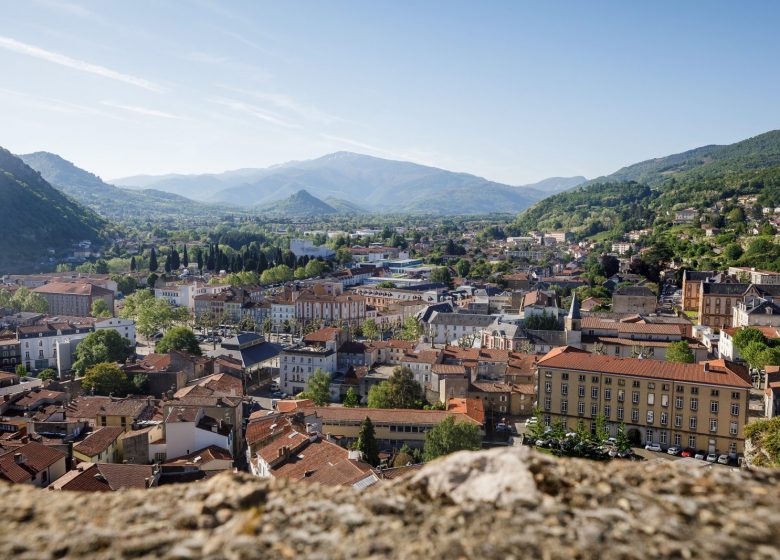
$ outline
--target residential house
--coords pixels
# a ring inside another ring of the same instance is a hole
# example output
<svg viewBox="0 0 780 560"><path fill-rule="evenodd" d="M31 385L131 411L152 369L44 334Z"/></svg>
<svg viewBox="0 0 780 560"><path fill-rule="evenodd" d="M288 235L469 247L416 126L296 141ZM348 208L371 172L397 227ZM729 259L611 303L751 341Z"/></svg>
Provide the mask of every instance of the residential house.
<svg viewBox="0 0 780 560"><path fill-rule="evenodd" d="M74 459L85 462L97 463L99 462L118 463L122 461L122 453L120 437L124 432L123 428L118 426L106 426L95 430L84 439L74 444L72 450Z"/></svg>
<svg viewBox="0 0 780 560"><path fill-rule="evenodd" d="M114 491L130 489L149 489L157 486L160 475L159 467L154 465L121 464L99 463L81 463L67 473L48 488L52 490L80 491L85 492L97 492Z"/></svg>
<svg viewBox="0 0 780 560"><path fill-rule="evenodd" d="M66 454L54 448L34 441L31 441L18 446L0 445L0 479L13 483L20 483L29 484L40 487L45 487L62 477L66 471Z"/></svg>

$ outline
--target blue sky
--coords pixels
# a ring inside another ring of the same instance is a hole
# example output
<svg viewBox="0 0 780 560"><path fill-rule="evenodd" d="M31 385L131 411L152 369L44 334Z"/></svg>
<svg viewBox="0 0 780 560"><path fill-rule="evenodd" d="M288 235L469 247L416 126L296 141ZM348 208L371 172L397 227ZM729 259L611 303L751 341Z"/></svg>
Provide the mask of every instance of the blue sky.
<svg viewBox="0 0 780 560"><path fill-rule="evenodd" d="M523 184L556 175L597 177L630 163L711 143L728 143L780 127L780 37L780 2L558 2L427 2L396 0L385 2L313 2L119 1L0 0L0 144L16 153L50 150L107 179L139 173L212 172L243 167L259 167L346 150L466 171L511 184Z"/></svg>

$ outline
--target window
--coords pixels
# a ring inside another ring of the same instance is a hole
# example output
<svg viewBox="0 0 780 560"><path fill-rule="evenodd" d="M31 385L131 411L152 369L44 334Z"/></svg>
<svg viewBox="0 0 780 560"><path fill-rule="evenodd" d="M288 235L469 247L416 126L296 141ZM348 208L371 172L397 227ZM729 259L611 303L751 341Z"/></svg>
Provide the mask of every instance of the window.
<svg viewBox="0 0 780 560"><path fill-rule="evenodd" d="M668 422L668 413L666 412L661 412L660 415L660 421L661 425L666 425Z"/></svg>
<svg viewBox="0 0 780 560"><path fill-rule="evenodd" d="M730 435L737 435L738 433L738 424L735 420L730 422L730 427L729 431Z"/></svg>
<svg viewBox="0 0 780 560"><path fill-rule="evenodd" d="M631 418L632 422L636 423L639 419L639 410L635 408L632 409Z"/></svg>
<svg viewBox="0 0 780 560"><path fill-rule="evenodd" d="M685 392L684 391L684 387L682 386L677 386L676 388L676 392L681 393Z"/></svg>
<svg viewBox="0 0 780 560"><path fill-rule="evenodd" d="M662 444L667 444L668 440L668 432L664 430L663 430L659 432L659 442Z"/></svg>
<svg viewBox="0 0 780 560"><path fill-rule="evenodd" d="M683 408L683 397L676 397L675 404L675 406L678 410L679 409Z"/></svg>
<svg viewBox="0 0 780 560"><path fill-rule="evenodd" d="M580 397L584 397L585 395L585 388L583 385L579 385L578 390L578 396Z"/></svg>
<svg viewBox="0 0 780 560"><path fill-rule="evenodd" d="M592 387L591 392L591 398L594 399L598 399L599 394L599 390L598 387Z"/></svg>
<svg viewBox="0 0 780 560"><path fill-rule="evenodd" d="M738 392L732 392L731 397L734 400L738 400L740 397L740 393Z"/></svg>
<svg viewBox="0 0 780 560"><path fill-rule="evenodd" d="M551 400L550 398L546 398L544 402L544 410L547 411L551 410Z"/></svg>
<svg viewBox="0 0 780 560"><path fill-rule="evenodd" d="M648 424L652 424L654 421L654 411L650 410L648 411L647 412L647 422Z"/></svg>
<svg viewBox="0 0 780 560"><path fill-rule="evenodd" d="M618 407L617 410L617 419L622 421L624 418L624 408L622 407Z"/></svg>
<svg viewBox="0 0 780 560"><path fill-rule="evenodd" d="M688 445L689 447L694 449L698 446L696 446L697 441L696 440L696 436L689 436L688 441Z"/></svg>
<svg viewBox="0 0 780 560"><path fill-rule="evenodd" d="M560 406L561 412L562 414L566 414L568 411L568 401L566 400L562 400Z"/></svg>
<svg viewBox="0 0 780 560"><path fill-rule="evenodd" d="M605 377L604 383L606 384L610 384L612 383L612 379L608 377L606 379Z"/></svg>
<svg viewBox="0 0 780 560"><path fill-rule="evenodd" d="M637 388L641 387L640 386L640 382L636 380L635 379L632 383L632 387Z"/></svg>
<svg viewBox="0 0 780 560"><path fill-rule="evenodd" d="M623 386L625 385L625 380L623 379L619 379L618 381L618 385Z"/></svg>
<svg viewBox="0 0 780 560"><path fill-rule="evenodd" d="M648 393L647 398L647 404L650 405L654 405L654 393Z"/></svg>
<svg viewBox="0 0 780 560"><path fill-rule="evenodd" d="M578 401L578 414L580 415L584 415L584 402L582 401Z"/></svg>
<svg viewBox="0 0 780 560"><path fill-rule="evenodd" d="M591 402L591 416L594 417L598 415L597 403L593 402L592 404Z"/></svg>
<svg viewBox="0 0 780 560"><path fill-rule="evenodd" d="M690 389L690 393L693 395L698 395L699 392L698 387L691 387Z"/></svg>
<svg viewBox="0 0 780 560"><path fill-rule="evenodd" d="M633 391L632 394L632 403L634 404L638 404L640 399L640 393L637 391Z"/></svg>
<svg viewBox="0 0 780 560"><path fill-rule="evenodd" d="M605 389L604 395L604 399L607 400L611 400L611 389Z"/></svg>
<svg viewBox="0 0 780 560"><path fill-rule="evenodd" d="M653 441L653 439L654 433L652 429L647 429L646 432L646 440L648 443Z"/></svg>
<svg viewBox="0 0 780 560"><path fill-rule="evenodd" d="M674 445L680 446L681 444L681 435L679 434L675 434L674 437Z"/></svg>
<svg viewBox="0 0 780 560"><path fill-rule="evenodd" d="M719 405L718 401L711 401L711 408L710 406L711 413L717 414L718 413Z"/></svg>
<svg viewBox="0 0 780 560"><path fill-rule="evenodd" d="M670 385L668 384L662 384L662 390L665 391L669 391L670 387Z"/></svg>
<svg viewBox="0 0 780 560"><path fill-rule="evenodd" d="M618 401L623 403L625 394L624 390L618 390Z"/></svg>
<svg viewBox="0 0 780 560"><path fill-rule="evenodd" d="M689 422L689 427L691 430L695 430L697 427L697 419L695 416L691 416Z"/></svg>
<svg viewBox="0 0 780 560"><path fill-rule="evenodd" d="M680 428L682 425L682 416L680 415L675 415L674 424L675 427Z"/></svg>
<svg viewBox="0 0 780 560"><path fill-rule="evenodd" d="M545 426L550 426L551 424L551 416L549 415L545 415L543 419Z"/></svg>
<svg viewBox="0 0 780 560"><path fill-rule="evenodd" d="M717 419L711 417L710 422L710 431L713 432L717 432L718 427L718 423Z"/></svg>
<svg viewBox="0 0 780 560"><path fill-rule="evenodd" d="M584 375L579 375L578 377L578 381L580 382L584 382L586 378L586 376Z"/></svg>
<svg viewBox="0 0 780 560"><path fill-rule="evenodd" d="M719 396L719 390L715 389L712 389L711 392L711 396L715 397Z"/></svg>
<svg viewBox="0 0 780 560"><path fill-rule="evenodd" d="M737 446L736 442L731 442L729 448L729 453L732 454L736 454L737 452Z"/></svg>
<svg viewBox="0 0 780 560"><path fill-rule="evenodd" d="M561 394L564 395L568 395L568 384L565 383L561 385Z"/></svg>
<svg viewBox="0 0 780 560"><path fill-rule="evenodd" d="M655 384L651 382L649 383L648 384L648 389L655 389Z"/></svg>
<svg viewBox="0 0 780 560"><path fill-rule="evenodd" d="M694 398L692 398L690 404L690 408L692 411L696 411L698 408L698 399Z"/></svg>
<svg viewBox="0 0 780 560"><path fill-rule="evenodd" d="M597 376L592 376L592 383L599 383L599 377Z"/></svg>
<svg viewBox="0 0 780 560"><path fill-rule="evenodd" d="M732 403L731 406L731 415L736 416L738 416L740 407L739 403Z"/></svg>
<svg viewBox="0 0 780 560"><path fill-rule="evenodd" d="M569 378L569 374L567 373L563 373L562 375L562 379L564 380L568 380Z"/></svg>
<svg viewBox="0 0 780 560"><path fill-rule="evenodd" d="M547 393L551 393L551 390L552 386L550 382L545 382L545 392Z"/></svg>
<svg viewBox="0 0 780 560"><path fill-rule="evenodd" d="M667 395L662 395L661 398L661 406L666 407L668 407L669 403L669 396Z"/></svg>
<svg viewBox="0 0 780 560"><path fill-rule="evenodd" d="M604 415L607 419L608 418L611 416L611 406L609 405L605 405L604 408Z"/></svg>

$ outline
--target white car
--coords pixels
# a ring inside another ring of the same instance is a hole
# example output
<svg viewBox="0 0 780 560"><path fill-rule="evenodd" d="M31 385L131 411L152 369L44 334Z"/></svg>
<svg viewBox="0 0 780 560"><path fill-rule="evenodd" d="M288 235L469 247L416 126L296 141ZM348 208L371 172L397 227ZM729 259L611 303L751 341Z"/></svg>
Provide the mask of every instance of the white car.
<svg viewBox="0 0 780 560"><path fill-rule="evenodd" d="M679 455L682 451L682 447L677 445L673 445L668 448L667 453L670 455L675 455L675 456Z"/></svg>
<svg viewBox="0 0 780 560"><path fill-rule="evenodd" d="M659 452L663 450L662 449L659 443L649 442L645 445L645 449L649 451Z"/></svg>
<svg viewBox="0 0 780 560"><path fill-rule="evenodd" d="M727 465L729 462L729 456L725 454L720 454L717 460L718 464L722 464Z"/></svg>
<svg viewBox="0 0 780 560"><path fill-rule="evenodd" d="M717 462L719 454L716 452L712 452L714 453L709 453L706 458L707 463L708 462L713 463Z"/></svg>

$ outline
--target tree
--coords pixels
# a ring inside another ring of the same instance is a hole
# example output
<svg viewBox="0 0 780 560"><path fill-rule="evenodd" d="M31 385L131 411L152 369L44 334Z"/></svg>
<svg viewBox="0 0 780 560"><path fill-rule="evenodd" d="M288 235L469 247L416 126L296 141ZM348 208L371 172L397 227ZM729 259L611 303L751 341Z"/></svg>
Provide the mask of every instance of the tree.
<svg viewBox="0 0 780 560"><path fill-rule="evenodd" d="M134 277L127 275L114 275L110 278L117 283L117 290L125 296L131 295L135 292L138 287L138 282Z"/></svg>
<svg viewBox="0 0 780 560"><path fill-rule="evenodd" d="M126 394L128 385L127 375L117 365L109 363L100 363L89 368L81 381L81 385L83 390L99 395L111 395L118 396Z"/></svg>
<svg viewBox="0 0 780 560"><path fill-rule="evenodd" d="M377 284L377 288L388 289L392 289L396 288L396 284L394 282L387 280L383 280L385 281L382 281Z"/></svg>
<svg viewBox="0 0 780 560"><path fill-rule="evenodd" d="M58 376L56 371L50 368L46 368L38 374L38 379L43 381L52 380L56 380Z"/></svg>
<svg viewBox="0 0 780 560"><path fill-rule="evenodd" d="M454 417L450 416L438 424L425 434L424 457L426 462L451 453L463 450L480 450L481 438L478 426L464 421L456 422Z"/></svg>
<svg viewBox="0 0 780 560"><path fill-rule="evenodd" d="M766 344L766 339L764 335L760 330L754 328L744 327L736 332L733 337L733 343L735 348L740 352L746 348L751 342L757 342L762 344Z"/></svg>
<svg viewBox="0 0 780 560"><path fill-rule="evenodd" d="M129 340L121 336L117 331L109 329L102 329L91 333L85 337L77 347L75 354L76 359L73 364L73 368L79 376L83 376L88 369L97 364L106 362L111 363L117 362L121 363L134 353Z"/></svg>
<svg viewBox="0 0 780 560"><path fill-rule="evenodd" d="M348 390L342 403L345 408L352 408L359 407L360 403L360 398L358 394L351 386Z"/></svg>
<svg viewBox="0 0 780 560"><path fill-rule="evenodd" d="M603 255L600 261L600 265L603 276L607 278L611 277L619 271L620 263L617 257L610 255Z"/></svg>
<svg viewBox="0 0 780 560"><path fill-rule="evenodd" d="M471 269L471 264L468 260L460 259L455 266L458 276L463 278L467 277Z"/></svg>
<svg viewBox="0 0 780 560"><path fill-rule="evenodd" d="M594 436L595 440L598 444L602 444L606 442L609 437L609 430L608 430L606 417L602 414L600 414L596 417L595 424L596 422L596 427Z"/></svg>
<svg viewBox="0 0 780 560"><path fill-rule="evenodd" d="M7 300L6 305L17 311L40 313L47 313L49 308L48 303L40 294L31 291L25 287L21 287L11 296L2 298Z"/></svg>
<svg viewBox="0 0 780 560"><path fill-rule="evenodd" d="M91 316L97 318L105 318L112 317L112 313L104 299L95 299L92 304L91 309Z"/></svg>
<svg viewBox="0 0 780 560"><path fill-rule="evenodd" d="M691 350L687 341L679 341L670 343L667 349L666 356L666 362L689 363L693 363L695 362L693 351Z"/></svg>
<svg viewBox="0 0 780 560"><path fill-rule="evenodd" d="M131 272L135 272L137 267L135 257L136 256L132 256L130 262L130 270Z"/></svg>
<svg viewBox="0 0 780 560"><path fill-rule="evenodd" d="M394 458L392 465L394 468L403 467L414 463L415 459L412 451L405 442Z"/></svg>
<svg viewBox="0 0 780 560"><path fill-rule="evenodd" d="M409 341L416 341L422 334L423 330L420 324L414 316L410 316L404 321L401 333L401 339Z"/></svg>
<svg viewBox="0 0 780 560"><path fill-rule="evenodd" d="M730 262L734 262L738 260L742 256L743 252L742 248L739 244L735 243L731 243L725 247L724 251L724 255Z"/></svg>
<svg viewBox="0 0 780 560"><path fill-rule="evenodd" d="M424 403L423 390L419 383L415 380L412 370L406 367L400 366L395 368L391 376L388 380L375 385L369 390L368 399L368 407L373 408L392 408L421 409Z"/></svg>
<svg viewBox="0 0 780 560"><path fill-rule="evenodd" d="M150 252L149 265L149 269L150 273L157 272L159 265L155 249L152 247Z"/></svg>
<svg viewBox="0 0 780 560"><path fill-rule="evenodd" d="M181 261L186 269L189 265L189 257L187 247L185 243L183 250L183 255Z"/></svg>
<svg viewBox="0 0 780 560"><path fill-rule="evenodd" d="M256 324L253 318L245 314L237 324L238 331L254 332L256 328Z"/></svg>
<svg viewBox="0 0 780 560"><path fill-rule="evenodd" d="M591 433L586 426L584 421L581 417L577 423L576 428L576 432L578 441L582 442L586 442L590 441L592 437Z"/></svg>
<svg viewBox="0 0 780 560"><path fill-rule="evenodd" d="M373 318L369 318L362 325L362 330L363 336L371 340L375 340L379 338L379 329L376 322Z"/></svg>
<svg viewBox="0 0 780 560"><path fill-rule="evenodd" d="M618 428L616 436L616 445L617 451L622 452L628 452L631 448L631 443L627 435L626 431L625 424L621 422Z"/></svg>
<svg viewBox="0 0 780 560"><path fill-rule="evenodd" d="M20 377L20 378L25 377L27 376L28 372L27 368L22 364L20 364L16 366L15 371L16 375Z"/></svg>
<svg viewBox="0 0 780 560"><path fill-rule="evenodd" d="M536 407L533 412L536 422L530 425L529 430L529 435L535 439L541 439L545 433L546 427L543 422L542 410L538 407Z"/></svg>
<svg viewBox="0 0 780 560"><path fill-rule="evenodd" d="M307 386L307 390L297 396L302 399L310 399L318 406L328 406L330 403L330 387L331 375L318 368L308 381Z"/></svg>
<svg viewBox="0 0 780 560"><path fill-rule="evenodd" d="M156 344L155 352L160 353L166 353L173 349L189 353L199 357L202 353L199 344L192 330L183 326L178 326L169 329L161 339Z"/></svg>
<svg viewBox="0 0 780 560"><path fill-rule="evenodd" d="M746 440L750 442L755 450L751 462L756 466L760 467L775 468L780 467L780 415L769 419L757 419L745 426L744 431Z"/></svg>
<svg viewBox="0 0 780 560"><path fill-rule="evenodd" d="M373 466L378 466L379 462L379 454L378 445L376 440L374 428L370 418L366 417L361 424L357 440L354 447L362 453L364 461Z"/></svg>
<svg viewBox="0 0 780 560"><path fill-rule="evenodd" d="M431 271L430 276L430 281L444 284L451 287L452 285L452 277L448 267L436 267Z"/></svg>

